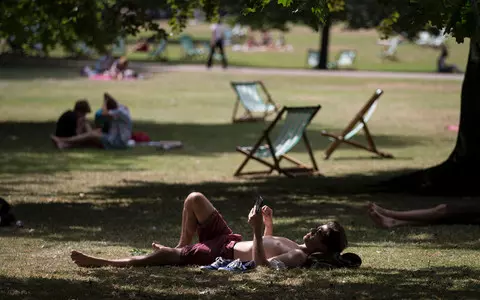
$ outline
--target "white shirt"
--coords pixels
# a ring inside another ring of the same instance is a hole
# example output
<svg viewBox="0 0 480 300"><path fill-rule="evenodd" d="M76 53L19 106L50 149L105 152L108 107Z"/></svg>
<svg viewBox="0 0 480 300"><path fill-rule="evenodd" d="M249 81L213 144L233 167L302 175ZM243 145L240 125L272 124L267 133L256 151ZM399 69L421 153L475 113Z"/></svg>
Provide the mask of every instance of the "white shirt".
<svg viewBox="0 0 480 300"><path fill-rule="evenodd" d="M224 38L225 26L224 28L223 24L216 23L211 25L211 29L214 35L215 41L216 41L220 40Z"/></svg>

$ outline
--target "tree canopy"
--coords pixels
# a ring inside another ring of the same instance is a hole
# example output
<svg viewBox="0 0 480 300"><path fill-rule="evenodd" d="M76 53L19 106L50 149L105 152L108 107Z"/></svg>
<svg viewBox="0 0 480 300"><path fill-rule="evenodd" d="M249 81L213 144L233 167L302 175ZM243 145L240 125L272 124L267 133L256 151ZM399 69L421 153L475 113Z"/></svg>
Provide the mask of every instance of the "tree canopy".
<svg viewBox="0 0 480 300"><path fill-rule="evenodd" d="M63 45L67 48L73 47L76 42L81 41L88 45L101 50L107 45L111 44L119 36L134 35L142 29L148 29L161 33L159 26L148 13L155 1L109 0L98 1L94 0L64 0L60 1L38 0L5 0L0 2L0 10L2 14L0 18L0 38L9 38L17 45L25 48L38 43L42 44L44 51L48 51L59 44Z"/></svg>
<svg viewBox="0 0 480 300"><path fill-rule="evenodd" d="M225 8L228 13L236 13L240 20L248 20L254 28L260 29L268 22L272 28L285 29L285 21L302 22L315 29L330 16L337 16L349 20L349 25L355 28L377 26L385 35L395 31L414 33L429 25L444 28L460 42L465 38L478 33L478 0L363 0L359 1L347 0L243 0L236 1L226 0L168 0L164 1L146 0L65 0L60 1L38 0L2 0L0 4L0 38L14 37L15 43L24 46L41 43L46 51L60 44L69 47L79 41L101 50L119 36L134 35L143 29L153 30L160 34L165 33L154 20L149 12L161 8L168 9L173 13L169 23L172 30L178 32L185 28L188 19L193 16L193 9L200 8L205 12L207 20L214 20L218 17L220 8ZM259 13L263 18L256 18Z"/></svg>

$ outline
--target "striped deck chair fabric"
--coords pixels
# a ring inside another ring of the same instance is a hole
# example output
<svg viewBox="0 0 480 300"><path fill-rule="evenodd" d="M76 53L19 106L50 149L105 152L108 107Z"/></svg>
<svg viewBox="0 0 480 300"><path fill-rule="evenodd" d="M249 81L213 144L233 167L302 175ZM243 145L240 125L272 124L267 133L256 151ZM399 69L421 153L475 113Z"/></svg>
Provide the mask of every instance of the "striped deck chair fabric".
<svg viewBox="0 0 480 300"><path fill-rule="evenodd" d="M231 85L237 95L237 100L235 104L232 120L234 122L264 120L269 115L278 111L277 105L273 101L271 96L265 86L261 81L254 81L250 82L231 82ZM237 118L238 105L240 102L245 110L244 116Z"/></svg>
<svg viewBox="0 0 480 300"><path fill-rule="evenodd" d="M318 169L306 132L307 127L320 108L320 105L309 107L285 107L278 113L276 118L267 128L254 146L238 146L236 150L246 156L246 157L235 173L235 176L258 174L270 174L275 170L279 173L287 176L292 177L298 174L314 174L318 173ZM286 154L295 147L302 139L303 139L311 160L312 166L309 166ZM252 159L269 168L265 171L242 172L243 169L250 160ZM286 160L294 165L294 167L280 167L281 160ZM279 125L279 121L284 113L286 116L283 124ZM276 134L272 131L278 126L281 126Z"/></svg>
<svg viewBox="0 0 480 300"><path fill-rule="evenodd" d="M167 46L167 42L165 39L161 39L156 48L147 55L152 58L157 58L163 55L165 51Z"/></svg>
<svg viewBox="0 0 480 300"><path fill-rule="evenodd" d="M341 143L345 143L350 145L376 154L381 157L388 158L394 158L391 154L379 151L376 146L370 131L367 125L367 123L372 116L378 104L379 98L383 94L383 90L377 89L373 95L350 122L340 135L331 134L326 131L322 131L322 135L328 137L332 142L325 152L325 159L328 159ZM368 144L364 145L351 139L361 130L364 131Z"/></svg>

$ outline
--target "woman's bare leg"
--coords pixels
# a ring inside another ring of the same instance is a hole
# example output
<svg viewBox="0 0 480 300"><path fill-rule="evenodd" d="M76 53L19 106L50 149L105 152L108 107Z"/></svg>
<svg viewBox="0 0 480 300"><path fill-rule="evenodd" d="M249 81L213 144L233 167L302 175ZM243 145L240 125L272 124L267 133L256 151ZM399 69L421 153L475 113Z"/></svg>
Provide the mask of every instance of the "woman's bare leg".
<svg viewBox="0 0 480 300"><path fill-rule="evenodd" d="M386 217L393 218L393 219L409 221L431 222L435 221L445 216L446 212L446 204L441 204L433 208L414 210L402 211L398 211L390 210L383 208L374 203L369 203L369 208Z"/></svg>
<svg viewBox="0 0 480 300"><path fill-rule="evenodd" d="M182 217L182 222L181 235L178 243L176 248L180 248L190 244L197 229L198 224L202 224L211 216L215 209L211 202L202 194L197 192L193 192L188 195L184 202Z"/></svg>
<svg viewBox="0 0 480 300"><path fill-rule="evenodd" d="M150 254L141 256L137 256L121 259L106 259L90 256L77 251L71 251L71 258L79 267L100 267L104 266L123 267L127 267L136 266L134 267L147 266L173 265L181 263L181 250L174 248L164 247Z"/></svg>
<svg viewBox="0 0 480 300"><path fill-rule="evenodd" d="M102 131L97 129L82 134L67 138L63 138L54 136L51 136L51 139L55 142L56 146L60 149L70 148L80 146L89 146L100 145L101 143Z"/></svg>
<svg viewBox="0 0 480 300"><path fill-rule="evenodd" d="M416 221L400 220L383 215L374 209L370 209L369 208L368 213L373 222L378 226L382 228L390 228L402 226L418 226L427 225L427 223L423 222Z"/></svg>

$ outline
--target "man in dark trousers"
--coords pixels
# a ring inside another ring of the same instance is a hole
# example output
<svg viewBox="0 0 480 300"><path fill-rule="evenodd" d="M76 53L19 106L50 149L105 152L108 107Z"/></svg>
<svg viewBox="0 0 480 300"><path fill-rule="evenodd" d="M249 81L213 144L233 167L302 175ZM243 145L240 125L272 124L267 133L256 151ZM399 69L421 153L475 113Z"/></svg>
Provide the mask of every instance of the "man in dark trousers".
<svg viewBox="0 0 480 300"><path fill-rule="evenodd" d="M91 129L86 119L86 115L91 112L90 106L87 100L84 99L76 101L73 111L69 110L63 113L57 121L56 126L55 136L62 137L71 137L90 131Z"/></svg>
<svg viewBox="0 0 480 300"><path fill-rule="evenodd" d="M216 48L218 48L222 57L222 65L225 70L227 67L227 62L224 49L225 31L225 27L222 22L222 21L221 17L216 24L212 24L211 28L212 32L212 34L210 44L210 50L209 57L207 63L207 68L211 68L212 64L213 57L215 53Z"/></svg>

